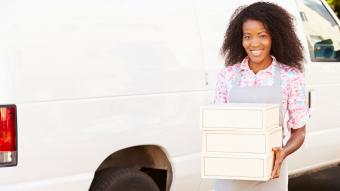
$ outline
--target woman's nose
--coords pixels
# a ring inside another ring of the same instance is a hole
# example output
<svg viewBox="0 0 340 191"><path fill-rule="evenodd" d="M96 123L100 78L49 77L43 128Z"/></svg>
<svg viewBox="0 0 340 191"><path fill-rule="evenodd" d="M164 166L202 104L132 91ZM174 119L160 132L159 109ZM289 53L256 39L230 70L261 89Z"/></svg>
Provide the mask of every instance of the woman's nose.
<svg viewBox="0 0 340 191"><path fill-rule="evenodd" d="M252 38L252 39L250 43L250 45L254 47L259 46L260 42L259 38L256 37Z"/></svg>

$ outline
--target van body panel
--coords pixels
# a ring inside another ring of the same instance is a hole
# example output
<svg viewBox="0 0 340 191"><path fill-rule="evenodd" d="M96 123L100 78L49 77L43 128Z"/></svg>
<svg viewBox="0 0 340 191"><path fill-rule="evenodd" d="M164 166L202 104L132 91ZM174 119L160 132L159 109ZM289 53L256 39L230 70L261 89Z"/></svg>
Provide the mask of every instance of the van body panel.
<svg viewBox="0 0 340 191"><path fill-rule="evenodd" d="M8 95L12 101L21 103L86 98L119 96L200 90L204 89L204 74L202 74L202 62L199 56L201 54L199 33L196 28L194 13L191 1L181 1L161 2L154 0L149 0L141 2L129 1L84 1L80 2L76 0L69 1L63 0L56 2L38 0L28 1L3 1L0 10L6 16L1 23L6 30L1 37L2 45L6 50L6 54L2 57L3 63L11 72L5 81L10 81Z"/></svg>

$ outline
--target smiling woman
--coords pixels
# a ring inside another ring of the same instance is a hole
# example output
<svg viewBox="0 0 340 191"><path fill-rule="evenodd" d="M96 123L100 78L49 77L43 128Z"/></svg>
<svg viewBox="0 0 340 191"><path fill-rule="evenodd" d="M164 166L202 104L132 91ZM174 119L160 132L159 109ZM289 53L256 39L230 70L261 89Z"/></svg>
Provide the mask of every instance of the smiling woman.
<svg viewBox="0 0 340 191"><path fill-rule="evenodd" d="M305 133L305 125L309 116L305 96L305 89L302 71L302 63L303 57L302 46L294 30L293 18L286 10L275 4L264 2L260 2L238 8L232 16L229 26L226 32L222 48L222 53L226 58L225 63L226 67L222 69L218 76L215 100L215 103L272 103L280 105L280 126L282 126L283 134L282 147L277 147L273 148L274 156L274 164L270 180L266 182L237 180L217 180L215 186L215 191L240 190L253 190L270 191L275 190L286 191L288 188L288 173L286 157L297 150L301 146L304 141Z"/></svg>

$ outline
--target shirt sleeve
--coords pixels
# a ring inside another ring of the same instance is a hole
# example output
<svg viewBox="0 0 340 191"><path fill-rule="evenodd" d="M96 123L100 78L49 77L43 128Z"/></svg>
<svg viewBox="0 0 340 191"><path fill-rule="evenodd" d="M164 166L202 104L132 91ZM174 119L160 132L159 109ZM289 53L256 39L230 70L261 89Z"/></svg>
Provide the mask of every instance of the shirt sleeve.
<svg viewBox="0 0 340 191"><path fill-rule="evenodd" d="M302 73L298 72L292 75L292 71L290 71L292 78L290 82L290 88L288 98L287 107L289 115L288 126L289 128L296 129L303 127L307 122L309 117L308 107L307 104L305 92L305 84L304 80L303 75Z"/></svg>
<svg viewBox="0 0 340 191"><path fill-rule="evenodd" d="M227 103L228 101L228 94L226 80L226 72L224 69L220 71L217 78L217 82L215 91L214 102L215 104L222 103Z"/></svg>

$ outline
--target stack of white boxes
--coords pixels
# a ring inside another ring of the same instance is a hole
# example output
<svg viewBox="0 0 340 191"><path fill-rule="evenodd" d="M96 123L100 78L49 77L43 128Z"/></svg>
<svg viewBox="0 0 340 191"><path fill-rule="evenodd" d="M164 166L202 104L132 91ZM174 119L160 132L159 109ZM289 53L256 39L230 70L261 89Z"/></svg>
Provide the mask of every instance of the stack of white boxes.
<svg viewBox="0 0 340 191"><path fill-rule="evenodd" d="M275 104L228 103L228 104L206 106L201 108L201 127L203 131L203 141L202 154L201 163L202 161L201 172L202 178L226 179L245 180L257 180L266 181L270 179L273 163L273 155L272 148L282 146L282 127L279 126L279 107Z"/></svg>

